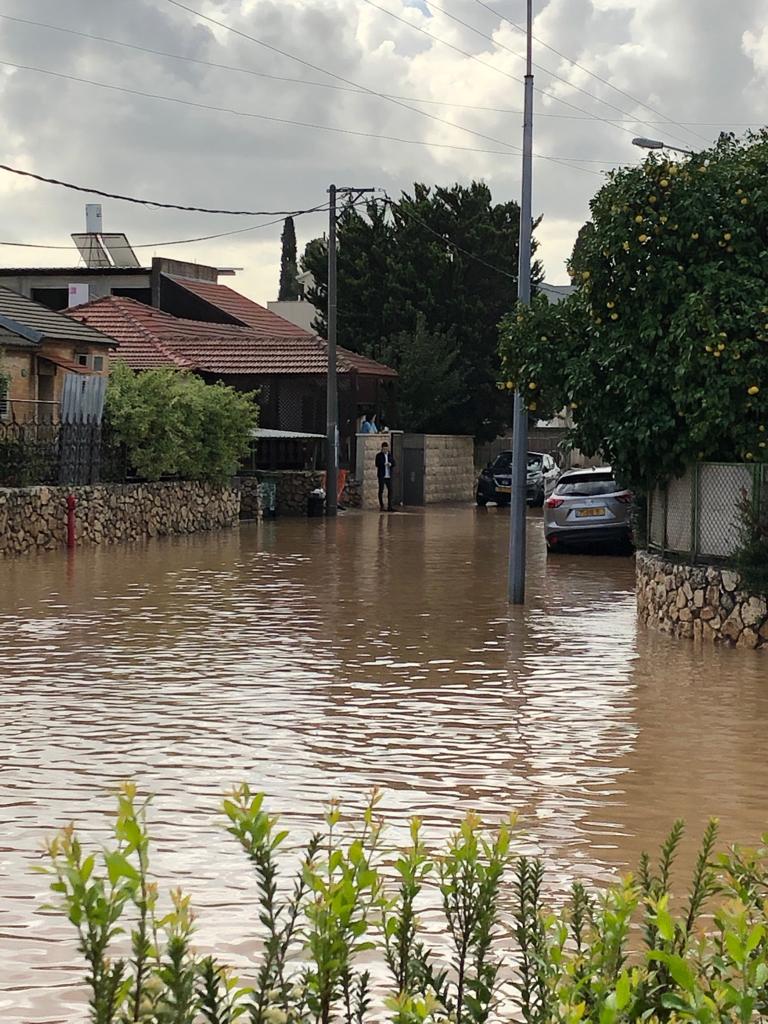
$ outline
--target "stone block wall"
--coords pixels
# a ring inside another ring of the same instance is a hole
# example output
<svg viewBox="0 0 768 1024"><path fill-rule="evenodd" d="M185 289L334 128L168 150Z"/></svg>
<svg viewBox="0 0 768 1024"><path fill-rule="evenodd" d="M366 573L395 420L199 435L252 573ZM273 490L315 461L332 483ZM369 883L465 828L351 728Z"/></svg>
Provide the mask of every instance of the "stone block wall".
<svg viewBox="0 0 768 1024"><path fill-rule="evenodd" d="M86 487L35 487L0 490L0 556L9 556L64 547L66 543L66 498L70 493L76 497L76 535L78 545L111 543L174 534L184 534L233 526L238 522L240 497L235 489L199 482L172 482L101 485Z"/></svg>
<svg viewBox="0 0 768 1024"><path fill-rule="evenodd" d="M241 495L241 518L253 519L260 518L264 511L258 485L263 481L273 481L276 486L276 497L275 506L277 515L306 515L308 497L313 490L323 487L323 473L319 471L285 470L275 470L254 476L237 478L235 484Z"/></svg>
<svg viewBox="0 0 768 1024"><path fill-rule="evenodd" d="M425 435L425 477L424 494L425 504L440 502L456 502L471 501L474 495L475 481L474 456L474 441L471 437L448 435Z"/></svg>
<svg viewBox="0 0 768 1024"><path fill-rule="evenodd" d="M768 648L768 603L764 596L751 594L741 589L740 575L726 569L677 563L646 552L638 552L637 557L637 600L639 616L647 625L681 638L694 639L743 648Z"/></svg>

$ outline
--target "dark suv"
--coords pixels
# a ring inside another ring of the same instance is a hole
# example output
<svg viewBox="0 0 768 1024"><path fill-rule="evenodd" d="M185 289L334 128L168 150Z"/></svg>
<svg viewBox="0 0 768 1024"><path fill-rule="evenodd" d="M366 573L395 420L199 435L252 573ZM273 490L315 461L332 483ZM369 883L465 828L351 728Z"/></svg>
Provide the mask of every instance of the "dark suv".
<svg viewBox="0 0 768 1024"><path fill-rule="evenodd" d="M476 502L481 507L492 501L500 506L509 505L511 497L511 474L512 452L508 450L500 453L493 462L488 464L479 476L476 491ZM536 452L528 452L527 461L527 500L529 504L540 507L553 491L560 474L557 464L551 456Z"/></svg>

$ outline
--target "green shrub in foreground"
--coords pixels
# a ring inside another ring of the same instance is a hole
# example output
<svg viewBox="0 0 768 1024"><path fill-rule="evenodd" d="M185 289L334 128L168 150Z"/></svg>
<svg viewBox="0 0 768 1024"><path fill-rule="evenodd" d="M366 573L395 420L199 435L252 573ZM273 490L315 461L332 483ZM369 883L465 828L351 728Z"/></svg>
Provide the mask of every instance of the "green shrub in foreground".
<svg viewBox="0 0 768 1024"><path fill-rule="evenodd" d="M482 1024L489 1019L544 1024L686 1021L741 1022L764 1020L768 1014L768 847L715 855L716 823L707 827L686 897L672 897L671 872L684 829L676 823L654 866L644 855L637 875L593 894L577 883L564 910L548 910L542 902L543 866L513 852L514 819L489 832L474 815L468 815L438 854L426 849L418 819L412 820L409 846L399 852L384 848L375 792L359 824L343 822L337 803L328 806L324 830L309 840L290 879L280 874L278 854L288 835L263 807L263 796L242 785L222 804L230 830L253 866L258 894L261 952L248 981L239 980L215 957L198 955L192 947L193 919L187 898L175 891L168 911L159 911L157 887L150 874L147 805L128 784L119 792L113 844L97 853L86 853L71 826L47 844L52 892L78 933L90 995L90 1024L233 1024L239 1017L250 1024L360 1024L385 1017L397 1024ZM439 951L432 949L417 914L426 897L438 895L444 919ZM377 957L387 981L374 987L367 968Z"/></svg>

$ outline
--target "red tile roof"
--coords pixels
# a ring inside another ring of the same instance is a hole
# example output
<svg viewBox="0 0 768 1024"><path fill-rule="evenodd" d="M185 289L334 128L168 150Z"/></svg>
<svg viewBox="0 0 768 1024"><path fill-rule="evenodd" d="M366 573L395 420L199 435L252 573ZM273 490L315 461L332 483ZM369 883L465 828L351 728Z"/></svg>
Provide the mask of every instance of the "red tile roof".
<svg viewBox="0 0 768 1024"><path fill-rule="evenodd" d="M119 342L115 358L123 360L135 370L168 366L224 375L325 374L327 366L327 344L323 339L294 327L294 335L266 335L251 328L181 319L128 298L108 297L67 310L66 315L97 329ZM355 371L365 376L395 377L396 371L358 354L338 348L338 369L341 374Z"/></svg>
<svg viewBox="0 0 768 1024"><path fill-rule="evenodd" d="M272 337L287 336L293 337L310 335L311 333L235 291L227 286L199 280L168 276L174 282L206 302L261 334Z"/></svg>

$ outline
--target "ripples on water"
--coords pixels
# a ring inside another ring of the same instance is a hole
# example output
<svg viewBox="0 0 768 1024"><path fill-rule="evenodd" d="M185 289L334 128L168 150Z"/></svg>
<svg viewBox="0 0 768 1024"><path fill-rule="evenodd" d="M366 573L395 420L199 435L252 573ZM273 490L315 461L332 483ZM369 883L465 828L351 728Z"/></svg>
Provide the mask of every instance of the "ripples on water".
<svg viewBox="0 0 768 1024"><path fill-rule="evenodd" d="M630 559L544 556L537 518L530 519L529 606L509 613L504 598L508 516L498 510L444 509L423 514L342 516L336 522L288 520L241 527L239 531L77 553L73 561L57 554L0 563L0 781L3 821L0 837L0 1020L36 1024L82 1020L70 927L37 911L44 882L30 871L45 831L74 819L97 841L112 802L108 791L127 776L157 795L152 820L158 874L190 890L199 913L199 946L212 945L235 962L248 954L255 916L249 870L215 818L221 792L242 779L266 791L299 837L319 821L322 800L333 793L357 809L374 783L387 790L384 809L397 836L410 813L423 815L432 836L440 836L470 806L489 817L519 809L527 827L523 848L546 857L556 891L577 875L597 882L634 862L641 848L654 844L677 815L698 829L709 814L720 813L728 839L754 839L764 828L768 776L763 749L768 658L752 652L702 650L637 630Z"/></svg>

